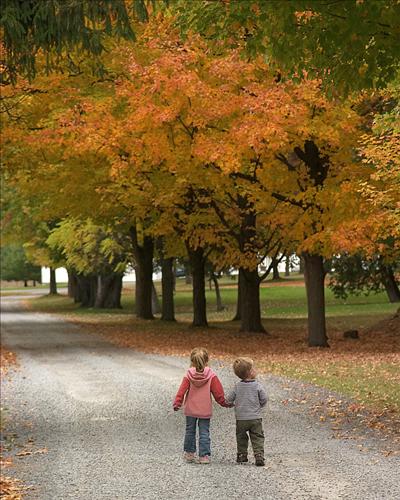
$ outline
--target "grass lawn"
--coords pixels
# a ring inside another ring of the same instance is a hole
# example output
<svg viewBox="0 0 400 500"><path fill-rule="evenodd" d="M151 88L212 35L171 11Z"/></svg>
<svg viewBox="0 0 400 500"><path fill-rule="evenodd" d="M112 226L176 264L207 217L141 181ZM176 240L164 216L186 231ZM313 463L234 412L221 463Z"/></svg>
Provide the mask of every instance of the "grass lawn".
<svg viewBox="0 0 400 500"><path fill-rule="evenodd" d="M34 286L30 284L27 286L15 284L15 282L7 283L9 282L2 281L1 284L0 296L7 296L22 295L28 293L32 290L43 290L43 294L49 291L49 284L47 283L44 284L38 283ZM58 287L59 289L67 287L67 283L58 283Z"/></svg>
<svg viewBox="0 0 400 500"><path fill-rule="evenodd" d="M292 328L306 328L307 316L306 294L303 281L290 279L276 282L268 281L260 288L261 311L265 322ZM327 287L326 292L326 311L328 327L338 329L365 328L396 312L398 305L389 303L385 293L349 297L346 301L334 297L331 291ZM132 316L134 309L134 284L129 284L123 289L122 302L123 309L118 311L106 309L102 310L88 309L81 308L70 300L65 300L64 296L44 296L35 301L35 310L51 311L62 313L74 312L77 316L86 316L111 315L116 320L121 316L127 315ZM230 279L221 282L221 292L223 303L225 307L224 311L216 312L216 305L215 290L206 290L208 316L209 321L218 325L222 322L228 324L235 313L237 293L236 282ZM179 322L190 323L192 318L192 295L191 286L185 284L184 280L178 279L175 300L176 317ZM161 295L161 283L156 283L157 292Z"/></svg>
<svg viewBox="0 0 400 500"><path fill-rule="evenodd" d="M83 309L64 296L51 297L47 296L31 300L29 304L34 310L59 313L103 335L114 343L144 351L187 356L194 345L203 345L208 348L212 357L229 361L238 355L248 355L256 360L260 371L274 373L311 382L357 399L363 405L381 411L400 413L400 328L398 320L391 320L399 305L389 303L385 293L351 297L346 301L336 299L330 291L326 289L326 311L330 349L307 348L307 313L304 283L300 280L293 279L274 282L268 281L261 287L261 303L264 325L269 335L240 333L238 322L231 322L236 306L236 283L228 279L220 285L225 311L216 312L215 290L207 290L208 315L210 324L209 329L195 329L190 327L191 315L191 287L178 279L175 299L177 323L138 320L133 314L134 302L134 289L128 285L123 292L123 309L118 311ZM360 340L343 339L343 330L356 329L360 330Z"/></svg>

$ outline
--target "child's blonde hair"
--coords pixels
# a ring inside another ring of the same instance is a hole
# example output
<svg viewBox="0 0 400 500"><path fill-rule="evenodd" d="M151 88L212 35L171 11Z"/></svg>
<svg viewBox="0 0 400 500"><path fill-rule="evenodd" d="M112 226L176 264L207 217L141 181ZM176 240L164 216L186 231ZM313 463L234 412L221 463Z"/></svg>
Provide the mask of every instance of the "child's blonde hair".
<svg viewBox="0 0 400 500"><path fill-rule="evenodd" d="M241 357L236 359L233 363L233 368L234 372L239 378L243 380L249 377L249 376L254 364L253 360L250 358L245 357Z"/></svg>
<svg viewBox="0 0 400 500"><path fill-rule="evenodd" d="M195 367L196 371L200 372L204 371L204 369L207 365L209 358L209 357L208 353L206 349L202 347L195 347L191 352L190 356L191 366Z"/></svg>

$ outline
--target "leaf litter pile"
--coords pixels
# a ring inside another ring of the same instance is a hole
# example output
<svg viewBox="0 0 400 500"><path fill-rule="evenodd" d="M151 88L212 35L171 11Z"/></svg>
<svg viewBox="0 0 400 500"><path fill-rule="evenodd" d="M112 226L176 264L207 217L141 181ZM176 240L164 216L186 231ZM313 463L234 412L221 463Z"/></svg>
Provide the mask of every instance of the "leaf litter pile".
<svg viewBox="0 0 400 500"><path fill-rule="evenodd" d="M0 482L0 498L6 500L18 500L22 499L22 495L25 488L18 479L3 475L3 471L8 467L12 466L12 459L9 457L5 458L4 455L3 442L0 445L0 465L1 469ZM9 374L10 370L15 369L19 366L17 360L15 353L6 349L2 346L0 346L0 371L2 379ZM3 409L1 409L1 427L3 432L4 418Z"/></svg>
<svg viewBox="0 0 400 500"><path fill-rule="evenodd" d="M237 323L213 323L209 329L193 328L183 323L168 324L164 322L139 320L129 316L108 314L85 317L71 314L68 319L85 326L88 330L101 335L112 343L144 352L188 357L192 347L200 345L209 349L210 357L229 364L236 356L249 356L255 360L259 372L275 374L304 382L296 392L296 397L289 397L283 404L307 404L311 413L315 414L321 423L330 423L334 437L349 438L361 433L363 429L373 431L385 440L389 440L391 447L387 454L399 453L400 447L400 319L399 314L361 332L359 339L344 339L342 331L329 330L330 349L308 347L304 328L292 326L286 329L265 323L269 334L259 334L239 333ZM316 399L309 398L310 384L326 388L338 397L322 395ZM309 388L301 397L301 387ZM355 432L346 434L345 427Z"/></svg>
<svg viewBox="0 0 400 500"><path fill-rule="evenodd" d="M7 500L18 500L22 499L22 488L19 481L16 479L5 476L0 476L0 498Z"/></svg>
<svg viewBox="0 0 400 500"><path fill-rule="evenodd" d="M4 377L9 371L9 370L13 368L17 368L18 365L15 353L6 349L2 346L0 346L0 372L2 377Z"/></svg>
<svg viewBox="0 0 400 500"><path fill-rule="evenodd" d="M5 470L14 466L14 460L8 453L13 453L17 459L23 459L31 455L35 455L47 453L47 448L36 448L33 438L29 438L27 443L22 445L17 443L17 435L14 433L5 433L7 421L6 409L1 408L1 428L0 457L0 466L1 470L0 479L0 498L3 500L20 500L24 497L24 493L32 489L32 486L26 486L18 479L4 474ZM20 367L15 353L1 346L0 348L1 374L2 379L7 376L10 381L12 372ZM32 425L29 421L24 424L30 428ZM22 449L15 454L15 447Z"/></svg>

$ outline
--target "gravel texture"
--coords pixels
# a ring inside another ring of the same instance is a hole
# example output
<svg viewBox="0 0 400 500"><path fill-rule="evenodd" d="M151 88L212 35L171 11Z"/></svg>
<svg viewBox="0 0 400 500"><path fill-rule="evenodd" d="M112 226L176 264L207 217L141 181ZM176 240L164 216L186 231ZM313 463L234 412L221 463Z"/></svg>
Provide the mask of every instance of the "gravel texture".
<svg viewBox="0 0 400 500"><path fill-rule="evenodd" d="M288 396L284 388L289 382L273 376L262 378L270 398L264 420L266 439L266 467L235 464L235 425L233 411L215 405L212 423L212 465L185 464L182 460L184 415L172 412L171 403L187 365L186 359L148 355L117 347L54 316L23 311L17 296L2 299L3 344L17 353L21 366L3 385L2 398L8 417L7 433L16 435L17 452L26 449L35 451L47 448L48 452L14 458L15 468L6 470L8 475L14 474L33 487L26 498L57 500L72 498L85 500L116 499L283 499L377 499L400 499L400 460L398 456L384 457L372 441L362 450L356 441L333 439L330 428L316 420L300 407L293 407L280 403ZM228 368L213 364L226 389L234 383L235 378Z"/></svg>

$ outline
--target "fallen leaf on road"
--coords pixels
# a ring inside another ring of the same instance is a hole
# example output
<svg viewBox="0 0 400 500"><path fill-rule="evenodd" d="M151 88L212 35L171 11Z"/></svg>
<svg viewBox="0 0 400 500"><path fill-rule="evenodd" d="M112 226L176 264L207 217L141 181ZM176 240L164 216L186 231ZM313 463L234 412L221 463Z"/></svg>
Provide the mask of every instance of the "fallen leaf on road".
<svg viewBox="0 0 400 500"><path fill-rule="evenodd" d="M12 465L12 458L10 457L1 457L0 460L0 468L4 468L9 467Z"/></svg>
<svg viewBox="0 0 400 500"><path fill-rule="evenodd" d="M19 484L18 485L19 481L13 478L8 477L4 476L0 476L0 497L5 500L22 500L21 488Z"/></svg>
<svg viewBox="0 0 400 500"><path fill-rule="evenodd" d="M16 454L16 456L21 457L38 454L43 454L48 453L48 449L47 448L44 448L33 451L29 450L23 450L20 452Z"/></svg>
<svg viewBox="0 0 400 500"><path fill-rule="evenodd" d="M2 377L6 375L11 367L12 368L14 369L18 367L18 365L15 353L6 349L2 346L0 346L0 372Z"/></svg>
<svg viewBox="0 0 400 500"><path fill-rule="evenodd" d="M34 454L43 454L48 453L48 449L46 448L41 448L43 449L39 449L35 451L34 450Z"/></svg>
<svg viewBox="0 0 400 500"><path fill-rule="evenodd" d="M32 451L24 450L16 454L16 456L21 457L25 456L32 455Z"/></svg>

